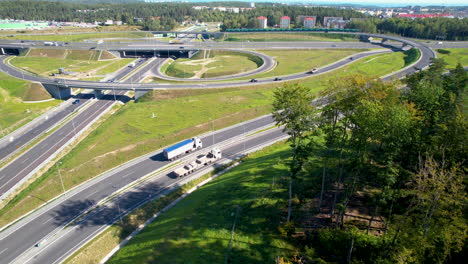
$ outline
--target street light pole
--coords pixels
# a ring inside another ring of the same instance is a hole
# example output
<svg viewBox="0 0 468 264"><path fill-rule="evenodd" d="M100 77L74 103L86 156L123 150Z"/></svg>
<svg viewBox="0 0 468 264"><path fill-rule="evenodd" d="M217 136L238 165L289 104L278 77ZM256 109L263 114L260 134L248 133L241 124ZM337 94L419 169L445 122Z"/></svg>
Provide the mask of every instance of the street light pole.
<svg viewBox="0 0 468 264"><path fill-rule="evenodd" d="M60 171L59 164L62 164L62 162L57 162L56 165L58 173L61 183L63 191L64 193L65 191L65 189L62 177Z"/></svg>

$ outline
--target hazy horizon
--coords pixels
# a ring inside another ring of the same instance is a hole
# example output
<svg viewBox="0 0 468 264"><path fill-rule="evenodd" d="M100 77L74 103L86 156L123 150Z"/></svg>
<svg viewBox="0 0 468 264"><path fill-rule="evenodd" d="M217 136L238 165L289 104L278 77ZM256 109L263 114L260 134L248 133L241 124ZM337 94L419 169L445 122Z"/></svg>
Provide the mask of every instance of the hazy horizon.
<svg viewBox="0 0 468 264"><path fill-rule="evenodd" d="M395 1L383 0L329 0L319 1L297 0L233 0L240 2L253 2L257 3L261 2L284 3L306 3L320 5L346 5L377 6L387 7L408 6L467 6L466 1L460 0L448 0L444 1L436 0L423 0L405 1L399 0ZM148 0L146 1L159 2L219 2L223 0L158 0Z"/></svg>

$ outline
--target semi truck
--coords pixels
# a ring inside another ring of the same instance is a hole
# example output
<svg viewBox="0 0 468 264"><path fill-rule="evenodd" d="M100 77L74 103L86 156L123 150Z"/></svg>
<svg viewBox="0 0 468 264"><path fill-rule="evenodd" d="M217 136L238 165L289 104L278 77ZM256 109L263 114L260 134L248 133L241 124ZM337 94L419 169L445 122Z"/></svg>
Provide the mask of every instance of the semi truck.
<svg viewBox="0 0 468 264"><path fill-rule="evenodd" d="M163 150L163 153L166 159L171 160L172 160L192 151L197 149L202 148L202 140L197 137L193 137L195 138L185 140L167 148Z"/></svg>
<svg viewBox="0 0 468 264"><path fill-rule="evenodd" d="M188 175L205 166L214 162L215 161L220 159L222 155L220 149L215 147L210 152L205 155L199 156L196 160L191 162L188 164L173 171L173 173L176 177L180 177Z"/></svg>

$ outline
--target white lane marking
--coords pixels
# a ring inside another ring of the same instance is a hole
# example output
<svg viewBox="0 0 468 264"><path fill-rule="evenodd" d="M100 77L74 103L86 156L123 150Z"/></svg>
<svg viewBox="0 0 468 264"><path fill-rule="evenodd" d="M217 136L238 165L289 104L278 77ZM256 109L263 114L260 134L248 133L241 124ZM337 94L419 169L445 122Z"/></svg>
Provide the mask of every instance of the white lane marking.
<svg viewBox="0 0 468 264"><path fill-rule="evenodd" d="M32 165L33 165L34 161L38 160L43 156L47 154L47 151L44 151L42 155L37 156L36 159L27 166L25 166L22 170L12 177L2 185L1 184L0 188L2 188L7 185L17 177L24 171ZM48 150L55 148L59 149L60 144L63 144L70 140L70 139L65 138L68 136L74 134L74 131L72 130L63 137L55 142ZM78 125L82 125L84 128L87 124L88 120L92 120L96 117L92 114L88 116ZM100 111L108 107L108 103L104 103L104 104L100 106L96 109L94 113L100 113ZM56 135L60 135L59 132L63 133L62 131L58 130ZM81 115L84 115L85 112L82 112ZM69 126L70 123L65 124ZM56 151L55 149L54 154Z"/></svg>
<svg viewBox="0 0 468 264"><path fill-rule="evenodd" d="M122 176L122 178L124 178L132 174L133 174L133 172L129 172L131 173L128 173Z"/></svg>
<svg viewBox="0 0 468 264"><path fill-rule="evenodd" d="M7 248L3 249L1 252L0 250L0 255L3 253L7 250L9 249Z"/></svg>
<svg viewBox="0 0 468 264"><path fill-rule="evenodd" d="M20 162L22 164L28 161L29 159L30 158L25 158L24 160Z"/></svg>
<svg viewBox="0 0 468 264"><path fill-rule="evenodd" d="M85 195L85 199L86 199L91 196L97 193L99 191L97 190L91 193L86 196Z"/></svg>
<svg viewBox="0 0 468 264"><path fill-rule="evenodd" d="M45 224L49 222L54 219L52 216L51 218L41 224Z"/></svg>

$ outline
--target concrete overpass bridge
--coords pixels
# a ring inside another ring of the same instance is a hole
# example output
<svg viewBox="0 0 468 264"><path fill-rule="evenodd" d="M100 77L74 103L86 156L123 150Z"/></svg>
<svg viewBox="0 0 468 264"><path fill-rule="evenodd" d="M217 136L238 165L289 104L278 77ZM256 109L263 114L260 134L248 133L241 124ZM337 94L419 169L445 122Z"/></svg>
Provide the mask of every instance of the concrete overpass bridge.
<svg viewBox="0 0 468 264"><path fill-rule="evenodd" d="M68 98L71 94L71 88L77 88L92 89L97 91L104 90L132 90L139 93L143 93L150 90L161 89L219 88L252 85L251 83L236 81L227 83L173 84L148 83L144 84L138 83L107 83L86 81L64 80L53 79L35 76L22 72L3 63L3 58L0 64L0 70L17 78L42 83L51 94L57 98ZM18 54L28 48L33 47L67 49L92 49L107 50L118 53L124 57L138 57L142 56L155 57L168 57L173 56L177 58L183 57L188 58L192 56L201 49L218 49L226 43L203 42L201 43L185 45L172 45L166 44L158 46L148 43L130 43L120 44L98 45L90 43L71 43L66 46L49 46L27 45L35 42L24 41L23 43L12 43L0 44L0 48L6 51L18 49ZM419 69L427 67L430 63L432 58L436 57L436 53L423 44L411 41L403 38L378 34L358 33L349 33L359 35L362 41L368 41L370 37L379 38L386 41L391 40L399 42L404 46L410 46L421 50L421 58L413 66ZM255 43L251 42L249 48L254 48L258 46L263 49L276 48L304 48L308 49L312 47L310 42L285 42L288 44L276 42L267 42ZM287 77L291 80L309 76L300 73L295 76ZM274 80L260 80L255 84L261 84L271 82ZM360 47L358 43L351 43L354 48ZM406 69L402 74L410 73L411 69ZM180 33L194 33L192 32L177 32ZM321 42L317 45L323 45Z"/></svg>

